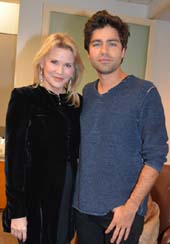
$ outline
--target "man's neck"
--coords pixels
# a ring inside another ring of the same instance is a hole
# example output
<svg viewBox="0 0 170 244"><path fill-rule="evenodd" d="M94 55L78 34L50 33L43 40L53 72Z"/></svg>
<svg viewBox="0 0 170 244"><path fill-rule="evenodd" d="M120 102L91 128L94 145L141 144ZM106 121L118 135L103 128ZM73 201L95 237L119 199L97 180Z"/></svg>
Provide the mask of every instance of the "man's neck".
<svg viewBox="0 0 170 244"><path fill-rule="evenodd" d="M99 93L102 94L107 92L112 88L116 86L126 77L127 77L127 74L125 73L121 70L117 71L119 72L115 72L111 74L99 74L99 77L98 88L97 88Z"/></svg>

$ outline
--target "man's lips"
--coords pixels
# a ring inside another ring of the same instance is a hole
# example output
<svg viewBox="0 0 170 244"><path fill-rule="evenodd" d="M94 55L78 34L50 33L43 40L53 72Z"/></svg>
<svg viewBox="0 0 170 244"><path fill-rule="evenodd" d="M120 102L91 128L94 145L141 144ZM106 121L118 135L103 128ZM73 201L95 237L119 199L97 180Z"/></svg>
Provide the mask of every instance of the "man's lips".
<svg viewBox="0 0 170 244"><path fill-rule="evenodd" d="M102 62L111 62L111 59L107 58L101 58L97 61Z"/></svg>

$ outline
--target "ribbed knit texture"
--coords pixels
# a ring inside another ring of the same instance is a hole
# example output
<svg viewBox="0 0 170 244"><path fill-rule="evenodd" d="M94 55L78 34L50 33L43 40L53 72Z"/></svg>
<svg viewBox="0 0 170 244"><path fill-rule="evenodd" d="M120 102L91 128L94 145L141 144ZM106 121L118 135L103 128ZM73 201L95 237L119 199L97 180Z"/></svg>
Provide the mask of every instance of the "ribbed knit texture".
<svg viewBox="0 0 170 244"><path fill-rule="evenodd" d="M99 94L96 89L98 80L85 86L83 93L83 108L81 116L81 137L80 160L77 178L74 202L74 207L87 214L100 215L104 215L110 210L125 203L133 189L139 176L141 170L144 164L146 164L160 171L163 164L165 162L168 149L164 113L160 97L158 91L151 82L139 79L132 75L129 76L115 87L111 89L105 94ZM139 209L138 214L144 215L146 210L146 198Z"/></svg>

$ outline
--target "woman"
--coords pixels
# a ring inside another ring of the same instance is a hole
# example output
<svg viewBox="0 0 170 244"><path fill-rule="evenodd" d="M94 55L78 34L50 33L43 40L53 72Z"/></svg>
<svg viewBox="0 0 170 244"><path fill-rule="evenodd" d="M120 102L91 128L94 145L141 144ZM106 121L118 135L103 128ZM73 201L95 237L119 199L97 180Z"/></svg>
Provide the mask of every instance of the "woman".
<svg viewBox="0 0 170 244"><path fill-rule="evenodd" d="M80 96L73 91L79 82L83 71L83 65L74 42L67 34L56 33L49 36L45 41L33 60L35 74L34 77L34 84L31 86L13 89L7 112L6 127L6 156L5 161L6 183L7 206L3 214L3 220L4 230L12 233L19 241L19 243L34 244L65 244L69 242L73 236L72 196L79 149L79 125L80 103Z"/></svg>

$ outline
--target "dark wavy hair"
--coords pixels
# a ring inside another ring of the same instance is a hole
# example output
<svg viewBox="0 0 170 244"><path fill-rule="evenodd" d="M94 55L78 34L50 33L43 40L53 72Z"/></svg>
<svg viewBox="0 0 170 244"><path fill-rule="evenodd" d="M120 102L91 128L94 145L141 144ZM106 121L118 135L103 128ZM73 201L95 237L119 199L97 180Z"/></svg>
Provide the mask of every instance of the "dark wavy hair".
<svg viewBox="0 0 170 244"><path fill-rule="evenodd" d="M97 12L93 15L91 17L87 22L85 25L84 32L84 47L88 52L89 50L89 46L93 32L97 29L99 29L104 28L104 27L109 25L110 26L118 31L119 37L123 48L127 48L128 38L130 35L129 28L128 24L122 21L120 17L109 14L106 10L102 10Z"/></svg>

